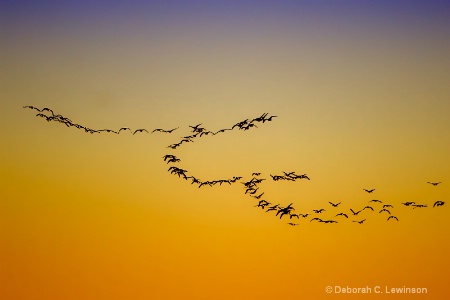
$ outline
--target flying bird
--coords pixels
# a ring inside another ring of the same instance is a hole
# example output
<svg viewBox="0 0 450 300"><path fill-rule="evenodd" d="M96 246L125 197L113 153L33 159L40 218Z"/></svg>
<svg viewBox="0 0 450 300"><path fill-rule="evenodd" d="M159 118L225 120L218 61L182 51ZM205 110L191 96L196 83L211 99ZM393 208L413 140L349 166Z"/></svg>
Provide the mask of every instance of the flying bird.
<svg viewBox="0 0 450 300"><path fill-rule="evenodd" d="M285 215L289 215L291 212L291 210L295 210L292 206L293 203L290 204L286 207L281 207L279 208L277 213L276 214L277 217L280 213L280 219Z"/></svg>
<svg viewBox="0 0 450 300"><path fill-rule="evenodd" d="M348 218L348 215L344 213L340 213L335 216L343 216L347 218Z"/></svg>
<svg viewBox="0 0 450 300"><path fill-rule="evenodd" d="M263 120L263 124L265 121L272 121L272 118L278 117L273 115L271 116L270 117Z"/></svg>
<svg viewBox="0 0 450 300"><path fill-rule="evenodd" d="M115 131L110 129L104 129L100 130L97 130L100 132L105 131L109 133L113 133L117 134L119 133Z"/></svg>
<svg viewBox="0 0 450 300"><path fill-rule="evenodd" d="M434 186L436 186L442 182L426 182L433 185Z"/></svg>
<svg viewBox="0 0 450 300"><path fill-rule="evenodd" d="M362 189L368 193L372 193L375 189L369 189L371 190L366 189Z"/></svg>
<svg viewBox="0 0 450 300"><path fill-rule="evenodd" d="M305 174L302 175L298 175L301 176L298 178L303 178L309 180L311 179Z"/></svg>
<svg viewBox="0 0 450 300"><path fill-rule="evenodd" d="M339 205L340 204L342 203L340 202L336 204L335 204L331 202L328 202L334 207L338 207Z"/></svg>
<svg viewBox="0 0 450 300"><path fill-rule="evenodd" d="M152 133L157 132L170 133L179 128L178 126L177 128L169 129L171 130L166 130L159 128L153 130Z"/></svg>
<svg viewBox="0 0 450 300"><path fill-rule="evenodd" d="M119 134L122 130L126 131L124 130L129 130L131 133L131 129L127 127L123 127L119 129L118 132Z"/></svg>
<svg viewBox="0 0 450 300"><path fill-rule="evenodd" d="M133 134L133 135L139 132L144 132L144 131L148 133L150 133L145 129L138 129L134 131Z"/></svg>
<svg viewBox="0 0 450 300"><path fill-rule="evenodd" d="M222 133L229 130L233 130L228 128L227 128L225 129L221 129L214 133L211 134L215 135L219 133Z"/></svg>
<svg viewBox="0 0 450 300"><path fill-rule="evenodd" d="M349 210L354 214L352 215L358 215L361 211L361 210L356 212L352 209Z"/></svg>
<svg viewBox="0 0 450 300"><path fill-rule="evenodd" d="M30 106L25 106L22 108L28 108L36 110L40 112L48 111L52 113L52 116L54 116L54 112L50 109L46 107L42 109L36 108L38 107Z"/></svg>
<svg viewBox="0 0 450 300"><path fill-rule="evenodd" d="M248 188L245 193L245 194L249 193L251 195L255 194L259 188L254 189L256 188Z"/></svg>
<svg viewBox="0 0 450 300"><path fill-rule="evenodd" d="M166 147L168 148L175 149L181 145L181 141L180 143L172 144Z"/></svg>
<svg viewBox="0 0 450 300"><path fill-rule="evenodd" d="M193 132L195 132L199 130L199 126L203 124L201 123L199 124L198 124L194 126L189 125L189 127L193 128Z"/></svg>
<svg viewBox="0 0 450 300"><path fill-rule="evenodd" d="M279 206L279 204L276 204L276 205L269 207L266 211L266 212L273 211L277 210Z"/></svg>
<svg viewBox="0 0 450 300"><path fill-rule="evenodd" d="M44 115L46 114L39 113L35 115L39 117L45 118L48 122L53 120L54 118L55 117Z"/></svg>
<svg viewBox="0 0 450 300"><path fill-rule="evenodd" d="M439 206L437 207L442 206L446 203L442 201L436 201L433 206L434 207Z"/></svg>
<svg viewBox="0 0 450 300"><path fill-rule="evenodd" d="M166 154L168 155L163 156L164 161L166 161L168 159L176 158L176 156L170 154Z"/></svg>
<svg viewBox="0 0 450 300"><path fill-rule="evenodd" d="M257 206L257 207L261 207L262 209L266 208L264 207L270 205L270 203L265 200L260 200Z"/></svg>
<svg viewBox="0 0 450 300"><path fill-rule="evenodd" d="M172 158L171 158L167 160L167 165L169 163L173 163L178 162L181 160L175 157Z"/></svg>
<svg viewBox="0 0 450 300"><path fill-rule="evenodd" d="M339 223L337 221L333 220L322 220L319 222L328 223Z"/></svg>
<svg viewBox="0 0 450 300"><path fill-rule="evenodd" d="M363 224L366 219L359 221L352 221L360 224Z"/></svg>
<svg viewBox="0 0 450 300"><path fill-rule="evenodd" d="M299 219L299 215L297 214L290 214L290 219L292 219L292 217L297 217L295 218Z"/></svg>
<svg viewBox="0 0 450 300"><path fill-rule="evenodd" d="M233 125L231 129L234 129L234 127L238 127L240 129L247 124L248 124L248 119L245 120L240 122L239 122L234 125Z"/></svg>
<svg viewBox="0 0 450 300"><path fill-rule="evenodd" d="M262 194L256 196L252 195L250 195L256 199L260 199L262 196L263 194L264 196L264 192L260 193Z"/></svg>
<svg viewBox="0 0 450 300"><path fill-rule="evenodd" d="M372 200L370 200L369 203L371 202L375 202L382 203L382 201L374 199Z"/></svg>
<svg viewBox="0 0 450 300"><path fill-rule="evenodd" d="M28 108L40 111L39 109L33 106L23 106L23 108Z"/></svg>
<svg viewBox="0 0 450 300"><path fill-rule="evenodd" d="M47 111L51 112L54 117L54 114L53 110L50 109L46 107L40 110L42 111L40 112Z"/></svg>
<svg viewBox="0 0 450 300"><path fill-rule="evenodd" d="M309 216L308 212L307 214L300 214L298 215L304 218L308 217Z"/></svg>
<svg viewBox="0 0 450 300"><path fill-rule="evenodd" d="M416 204L411 205L414 206L414 210L416 208L426 208L427 206L428 205Z"/></svg>
<svg viewBox="0 0 450 300"><path fill-rule="evenodd" d="M396 216L392 216L392 215L388 217L387 221L391 220L389 219L394 219L398 221L399 221L397 217Z"/></svg>

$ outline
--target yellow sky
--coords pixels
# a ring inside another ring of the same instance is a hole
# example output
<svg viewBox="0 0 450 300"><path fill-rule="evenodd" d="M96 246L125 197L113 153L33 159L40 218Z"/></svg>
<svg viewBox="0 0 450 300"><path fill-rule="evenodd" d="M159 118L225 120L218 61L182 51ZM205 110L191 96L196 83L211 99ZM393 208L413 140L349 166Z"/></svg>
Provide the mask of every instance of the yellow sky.
<svg viewBox="0 0 450 300"><path fill-rule="evenodd" d="M427 287L427 296L408 295L408 299L448 299L450 249L448 208L450 165L449 113L450 75L448 31L439 23L421 26L402 23L336 18L283 19L277 16L248 19L237 17L237 24L208 16L198 21L181 18L146 24L142 19L124 22L110 29L100 19L98 28L87 25L34 26L32 21L5 31L6 51L2 54L0 127L3 142L0 151L0 299L278 299L282 297L317 299L346 297L325 292L326 286L375 287ZM267 201L284 206L292 202L298 213L312 213L313 209L325 208L324 218L339 220L339 224L326 224L294 219L298 226L287 226L288 221L254 206L259 202L247 195L242 183L201 188L170 173L162 157L170 153L182 159L177 165L202 180L225 179L241 175L246 182L254 171L266 179L259 187ZM78 123L96 129L141 128L178 128L173 134L91 134L38 118L25 105L48 107ZM197 124L216 131L265 112L278 117L249 131L233 130L220 135L203 137L174 150L166 147L191 133L189 126ZM378 213L380 205L346 221L335 214L365 207L372 198L394 205L392 211L401 221L386 221L388 215ZM273 182L269 176L287 171L308 174L311 180ZM402 296L372 294L359 296L372 299L396 299ZM399 204L408 200L429 205L415 209ZM447 202L443 207L431 208L438 199ZM363 188L376 188L373 194L364 193ZM328 202L342 202L338 208L331 207ZM434 187L426 182L443 182ZM351 221L366 219L361 225Z"/></svg>

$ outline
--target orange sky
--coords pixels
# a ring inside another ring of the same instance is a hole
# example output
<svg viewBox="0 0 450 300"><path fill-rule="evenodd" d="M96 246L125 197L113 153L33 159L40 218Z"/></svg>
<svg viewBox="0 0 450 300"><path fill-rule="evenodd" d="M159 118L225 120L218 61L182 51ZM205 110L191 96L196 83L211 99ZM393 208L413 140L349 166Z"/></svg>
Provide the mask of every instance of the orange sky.
<svg viewBox="0 0 450 300"><path fill-rule="evenodd" d="M153 7L130 6L121 15L118 4L107 10L84 3L79 10L62 5L46 10L36 7L4 6L9 13L1 32L5 47L1 54L0 125L2 136L0 179L0 299L259 299L302 298L449 299L450 243L448 209L450 166L449 112L450 79L448 10L436 6L401 8L384 3L367 9L353 3L343 7L307 4L294 4L194 6L185 10L166 4ZM242 176L242 182L250 179L252 172L262 172L260 190L271 204L293 204L297 213L312 213L313 209L326 208L323 218L339 220L339 224L323 224L304 219L281 219L259 208L240 183L201 188L166 171L169 167L161 157L172 153L182 160L175 165L204 181ZM25 105L48 107L77 123L96 129L128 127L153 129L180 127L171 134L91 134L38 118ZM216 131L265 112L279 116L248 131L233 130L219 135L202 137L175 150L166 147L191 133L189 126L197 124ZM347 295L325 292L325 287L361 287L427 287L427 295ZM386 221L388 215L378 212L381 205L348 220L335 214L364 208L372 198L394 206L392 212L400 221ZM273 182L269 176L287 171L308 175L311 180ZM400 204L406 200L429 205L415 209ZM431 208L437 199L447 202L443 207ZM367 194L362 188L375 188L374 194ZM328 202L343 202L335 209ZM443 183L433 187L427 181ZM364 225L351 222L366 219ZM289 220L300 225L288 226Z"/></svg>

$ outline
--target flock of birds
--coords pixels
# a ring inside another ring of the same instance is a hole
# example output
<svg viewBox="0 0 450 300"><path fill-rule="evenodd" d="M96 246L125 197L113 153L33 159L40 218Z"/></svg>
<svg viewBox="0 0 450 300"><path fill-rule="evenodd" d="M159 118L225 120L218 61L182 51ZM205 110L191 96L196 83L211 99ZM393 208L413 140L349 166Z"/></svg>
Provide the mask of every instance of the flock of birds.
<svg viewBox="0 0 450 300"><path fill-rule="evenodd" d="M259 189L258 184L266 179L260 178L261 173L252 173L253 178L248 181L243 183L246 189L245 193L258 200L258 202L255 206L267 212L274 212L275 216L281 219L284 217L289 219L288 225L296 226L300 223L295 223L291 220L307 219L309 217L309 222L315 221L327 224L338 223L342 220L350 220L355 223L362 224L368 219L358 216L361 214L366 214L365 211L387 216L387 221L395 220L399 221L398 217L392 214L394 207L392 204L383 203L380 199L372 199L362 208L358 210L351 208L347 211L342 209L338 210L342 202L334 203L329 200L327 208L314 209L309 212L297 213L292 203L286 206L281 206L281 204L274 204L260 198L265 194L259 190L260 195L256 195ZM283 172L284 175L270 175L274 181L282 179L284 180L309 179L306 174L298 175L293 172ZM398 204L414 209L419 208L427 208L428 204L420 204L410 201ZM319 218L325 211L332 211L332 219ZM433 208L443 206L446 202L439 200L433 203ZM362 190L370 194L376 189L364 189ZM435 187L442 182L427 182Z"/></svg>
<svg viewBox="0 0 450 300"><path fill-rule="evenodd" d="M311 180L306 174L297 174L293 171L286 172L284 171L280 174L269 174L271 178L262 178L260 172L255 172L251 174L251 179L246 181L239 181L244 177L240 176L233 176L233 178L209 180L204 181L195 176L187 175L188 171L171 164L179 163L182 160L173 154L165 154L162 159L167 163L172 165L168 168L168 172L190 182L200 188L208 186L227 184L231 185L239 182L244 185L245 190L244 194L257 200L255 207L259 208L266 213L273 214L281 220L288 219L287 225L296 226L300 223L293 223L296 218L298 222L301 218L311 222L315 221L327 224L339 223L343 220L351 221L357 224L363 224L367 220L367 213L384 215L387 221L399 221L399 218L392 213L395 209L393 205L377 199L371 199L360 209L355 209L351 208L348 210L340 209L341 202L338 203L328 202L329 206L302 213L297 212L292 203L285 205L271 203L262 197L266 194L260 188L259 184L268 179L273 181L288 180L286 181ZM106 133L119 134L126 131L133 135L143 133L172 133L180 127L168 129L157 128L150 131L144 128L141 128L133 130L128 127L122 127L117 130L107 129L94 129L78 124L46 107L41 109L33 106L24 106L24 108L35 110L39 113L35 115L44 119L48 122L52 121L64 124L68 127L74 127L91 134L102 133ZM202 123L195 125L189 126L191 134L186 136L181 137L180 141L167 146L167 148L176 149L184 143L189 143L200 137L222 133L234 130L249 130L253 128L258 128L257 123L263 123L272 121L276 116L264 113L260 116L252 119L247 119L236 123L229 128L221 129L217 131L211 131L201 127ZM404 202L396 205L402 205L410 209L427 208L428 204L409 202ZM439 200L434 202L433 208L444 206L444 201ZM325 211L333 213L330 219L321 217ZM363 189L364 192L371 194L376 190L375 189ZM442 182L426 182L433 186L438 186ZM360 214L366 216L363 218Z"/></svg>

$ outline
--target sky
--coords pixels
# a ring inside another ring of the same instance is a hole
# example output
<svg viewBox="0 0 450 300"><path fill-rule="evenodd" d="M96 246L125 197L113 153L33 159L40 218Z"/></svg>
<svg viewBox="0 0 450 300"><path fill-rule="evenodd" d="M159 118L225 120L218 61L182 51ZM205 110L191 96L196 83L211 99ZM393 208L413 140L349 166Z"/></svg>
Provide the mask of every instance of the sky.
<svg viewBox="0 0 450 300"><path fill-rule="evenodd" d="M445 1L61 1L0 1L0 129L3 142L0 152L0 299L277 299L284 297L315 299L400 299L406 296L386 292L392 288L427 288L427 294L407 294L408 299L449 299L450 257L449 213L450 143L450 5ZM95 134L39 118L27 105L49 108L76 123L95 129L144 128L179 128L171 133ZM281 218L256 206L259 200L249 196L240 182L251 180L253 172L261 172L259 190L266 201L283 206L293 203L296 213L310 213L309 218ZM199 138L176 149L166 148L189 134L196 123L214 132L265 114L278 116L249 130L235 130ZM237 183L200 187L167 171L170 166L178 166L202 181L243 177ZM282 175L284 171L307 175L311 180L273 181L270 175ZM337 292L342 288L372 287L372 293L350 295ZM388 214L379 212L384 204L393 205L391 211L400 221L386 221ZM361 210L374 198L384 203L369 203L376 209L353 216L350 209ZM175 154L181 161L170 165L162 159L165 154ZM310 221L314 217L337 220L337 225ZM427 208L412 208L400 204L411 200ZM445 201L444 206L432 208L435 201ZM321 216L312 210L325 208ZM343 211L349 218L335 216ZM376 189L370 195L362 189ZM442 182L436 187L426 182ZM328 202L342 203L334 208Z"/></svg>

